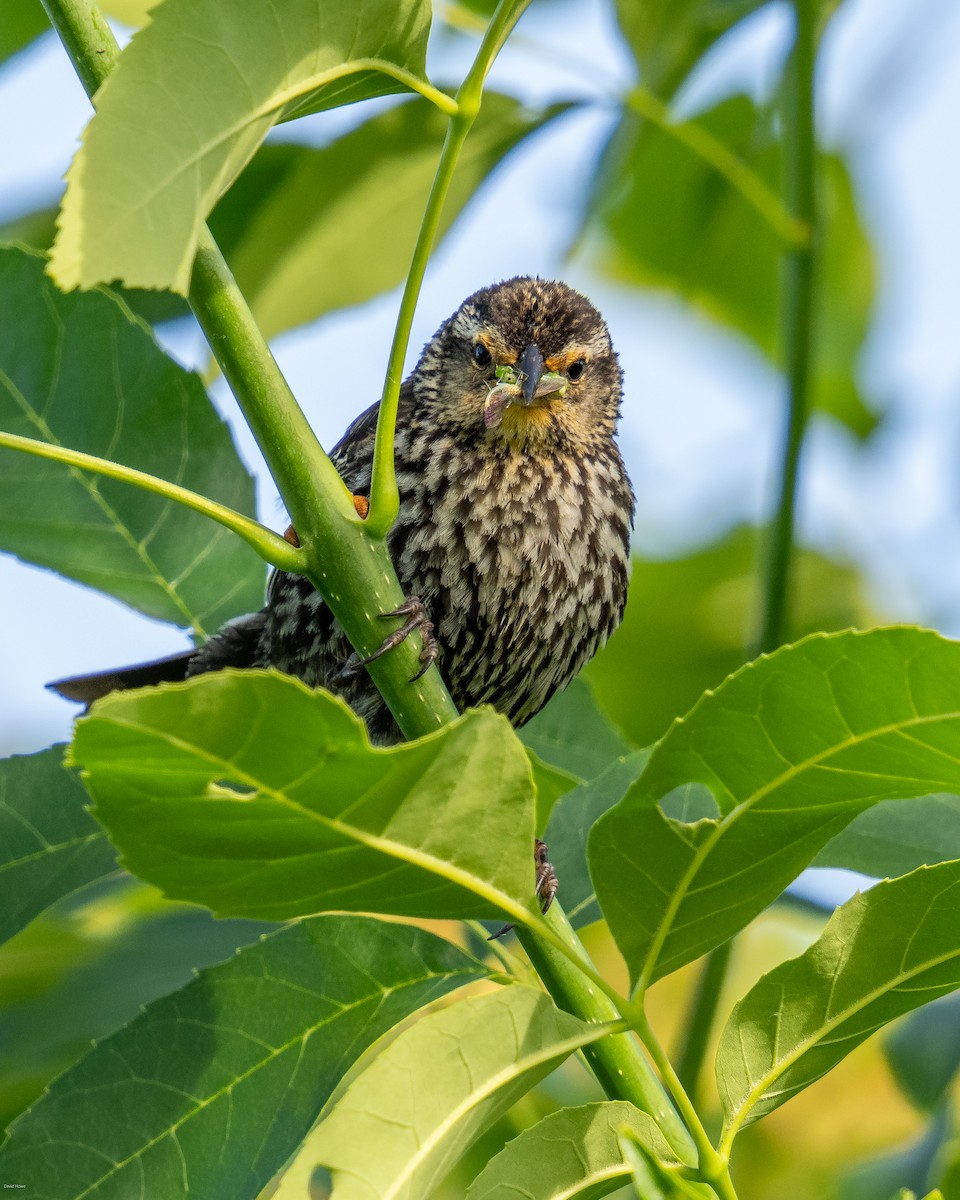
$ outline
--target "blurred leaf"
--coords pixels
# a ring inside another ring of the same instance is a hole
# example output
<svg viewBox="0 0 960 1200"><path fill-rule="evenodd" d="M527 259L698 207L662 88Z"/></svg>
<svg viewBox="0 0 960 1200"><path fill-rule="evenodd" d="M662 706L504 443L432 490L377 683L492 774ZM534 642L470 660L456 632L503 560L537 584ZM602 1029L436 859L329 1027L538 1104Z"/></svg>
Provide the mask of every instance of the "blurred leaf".
<svg viewBox="0 0 960 1200"><path fill-rule="evenodd" d="M368 98L409 90L409 84L423 79L431 10L425 0L365 0L361 6L342 0L317 7L314 0L285 0L281 14L258 0L235 0L225 9L220 0L168 0L153 11L150 23L135 36L97 96L97 109L72 165L50 268L56 279L66 289L119 279L131 286L165 288L186 295L200 228L210 211L276 122Z"/></svg>
<svg viewBox="0 0 960 1200"><path fill-rule="evenodd" d="M819 853L812 865L841 867L877 877L902 875L918 867L960 857L960 796L940 794L916 799L906 803L894 801L884 802L861 814Z"/></svg>
<svg viewBox="0 0 960 1200"><path fill-rule="evenodd" d="M604 1026L589 1025L556 1008L544 992L512 984L496 992L464 1000L426 1016L404 1031L357 1077L308 1142L310 1152L333 1172L336 1200L371 1200L375 1197L412 1200L429 1195L471 1141L539 1081L576 1050L603 1036Z"/></svg>
<svg viewBox="0 0 960 1200"><path fill-rule="evenodd" d="M584 672L601 707L636 745L648 745L663 735L672 720L688 711L708 687L714 687L740 666L755 632L757 538L754 530L737 529L719 543L672 561L635 557L624 623ZM791 583L792 641L813 631L832 630L862 623L855 571L802 548L797 554Z"/></svg>
<svg viewBox="0 0 960 1200"><path fill-rule="evenodd" d="M50 28L50 24L40 0L4 0L3 19L0 23L0 64L17 53Z"/></svg>
<svg viewBox="0 0 960 1200"><path fill-rule="evenodd" d="M416 928L353 916L318 917L288 927L239 952L231 961L204 971L178 993L153 1003L125 1029L106 1039L50 1087L48 1093L14 1125L0 1157L3 1178L23 1183L37 1200L73 1200L136 1195L170 1197L190 1192L209 1200L255 1197L301 1141L342 1074L373 1041L427 1002L486 974L484 966L447 942Z"/></svg>
<svg viewBox="0 0 960 1200"><path fill-rule="evenodd" d="M960 986L960 861L920 869L902 878L881 882L864 894L858 894L836 911L821 935L805 953L767 973L736 1006L721 1036L717 1059L717 1078L724 1111L724 1133L730 1134L765 1115L828 1072L854 1048L886 1022Z"/></svg>
<svg viewBox="0 0 960 1200"><path fill-rule="evenodd" d="M605 916L635 979L649 983L720 945L747 924L791 882L827 841L859 812L880 800L960 788L960 646L926 630L894 628L812 637L749 664L708 694L654 747L646 770L623 801L594 824L589 849L591 872ZM663 801L682 793L695 784L701 817L691 823L666 815ZM715 816L704 815L703 800L707 799Z"/></svg>
<svg viewBox="0 0 960 1200"><path fill-rule="evenodd" d="M589 685L582 677L574 680L563 691L555 695L543 709L523 726L519 733L521 741L542 759L584 780L594 778L606 770L614 760L629 752L631 746L607 720L597 705Z"/></svg>
<svg viewBox="0 0 960 1200"><path fill-rule="evenodd" d="M104 832L86 812L87 794L75 774L63 768L63 746L55 746L31 756L16 756L0 761L0 942L7 940L51 904L80 887L117 869L115 853Z"/></svg>
<svg viewBox="0 0 960 1200"><path fill-rule="evenodd" d="M925 1005L893 1029L885 1043L885 1051L892 1070L899 1086L918 1108L931 1110L939 1104L960 1066L960 992Z"/></svg>
<svg viewBox="0 0 960 1200"><path fill-rule="evenodd" d="M163 902L154 890L121 877L102 885L86 888L48 911L0 950L0 1129L37 1098L49 1081L86 1053L92 1040L106 1036L136 1016L141 1006L189 982L196 969L219 962L272 927L263 923L242 920L216 921L206 910Z"/></svg>
<svg viewBox="0 0 960 1200"><path fill-rule="evenodd" d="M712 44L741 19L761 6L764 0L642 0L616 0L616 13L623 34L635 56L644 85L662 98L672 95Z"/></svg>
<svg viewBox="0 0 960 1200"><path fill-rule="evenodd" d="M426 101L416 100L378 115L322 149L288 145L268 148L283 176L257 206L229 255L232 269L267 337L333 310L359 304L404 281L446 129L447 118ZM451 191L444 208L440 233L444 234L484 180L511 149L568 107L560 104L540 113L529 113L510 97L486 92L481 112L459 159ZM237 183L248 192L243 175Z"/></svg>
<svg viewBox="0 0 960 1200"><path fill-rule="evenodd" d="M946 1144L952 1133L949 1115L943 1110L932 1119L920 1137L905 1147L862 1163L848 1169L838 1182L838 1200L908 1200L919 1195L926 1200L943 1200L939 1192L927 1192L929 1181L938 1173L938 1166Z"/></svg>
<svg viewBox="0 0 960 1200"><path fill-rule="evenodd" d="M182 369L161 351L146 328L108 291L69 296L59 292L44 274L44 258L26 250L0 247L0 401L0 429L112 459L166 478L249 514L255 507L253 483L238 459L228 430L209 401L197 376ZM264 564L229 531L173 502L125 484L7 449L0 449L0 548L114 596L146 614L191 628L198 634L214 632L225 619L262 606Z"/></svg>
<svg viewBox="0 0 960 1200"><path fill-rule="evenodd" d="M222 914L278 920L336 908L445 918L487 916L533 907L534 790L528 758L505 718L488 709L474 710L429 737L387 749L370 747L362 721L340 700L280 673L225 670L179 684L109 695L78 723L72 753L95 800L95 810L133 872L175 897L202 903Z"/></svg>
<svg viewBox="0 0 960 1200"><path fill-rule="evenodd" d="M574 928L581 928L602 918L587 861L588 833L598 817L619 802L641 774L649 757L649 750L640 750L613 761L603 773L572 790L556 804L544 837L549 848L550 858L559 879L564 910Z"/></svg>
<svg viewBox="0 0 960 1200"><path fill-rule="evenodd" d="M0 244L7 245L16 242L22 243L31 248L39 250L46 250L52 242L55 232L57 208L44 205L39 208L18 214L0 223Z"/></svg>
<svg viewBox="0 0 960 1200"><path fill-rule="evenodd" d="M141 28L149 19L150 10L156 8L158 0L105 0L100 6L104 12L131 29Z"/></svg>
<svg viewBox="0 0 960 1200"><path fill-rule="evenodd" d="M610 274L631 284L677 291L710 316L741 331L775 362L780 362L779 272L784 248L773 228L731 183L703 158L668 132L627 111L613 139L604 170L605 186L596 193L596 219L603 234L602 263ZM876 417L865 406L852 372L869 324L874 295L873 253L858 216L849 176L840 158L822 153L818 160L822 230L819 246L817 320L814 336L813 403L840 421L861 438L872 432ZM780 192L780 147L773 122L746 97L736 95L695 119L776 193Z"/></svg>
<svg viewBox="0 0 960 1200"><path fill-rule="evenodd" d="M490 1161L468 1190L466 1200L515 1200L519 1194L530 1200L593 1200L622 1187L631 1173L620 1149L619 1136L622 1130L630 1130L665 1161L675 1161L673 1153L651 1117L623 1101L608 1101L563 1109L551 1114L523 1132Z"/></svg>

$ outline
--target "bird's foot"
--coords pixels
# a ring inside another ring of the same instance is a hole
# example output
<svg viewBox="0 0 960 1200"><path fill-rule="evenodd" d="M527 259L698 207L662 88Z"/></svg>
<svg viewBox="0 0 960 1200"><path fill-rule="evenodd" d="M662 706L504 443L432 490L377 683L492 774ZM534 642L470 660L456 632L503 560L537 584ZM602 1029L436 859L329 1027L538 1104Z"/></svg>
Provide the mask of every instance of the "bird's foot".
<svg viewBox="0 0 960 1200"><path fill-rule="evenodd" d="M548 847L541 839L535 839L536 894L540 902L541 911L544 915L550 907L558 891L559 883L556 873L548 857ZM487 940L497 940L513 929L513 923L505 925L493 934L489 936Z"/></svg>
<svg viewBox="0 0 960 1200"><path fill-rule="evenodd" d="M420 679L435 661L439 653L439 647L434 634L434 628L426 609L419 597L412 595L397 609L380 615L383 619L394 618L406 618L401 626L386 636L377 650L364 658L353 652L340 671L340 678L346 680L356 675L362 667L374 661L400 644L414 631L420 631L423 645L420 655L421 669L410 679L411 684Z"/></svg>

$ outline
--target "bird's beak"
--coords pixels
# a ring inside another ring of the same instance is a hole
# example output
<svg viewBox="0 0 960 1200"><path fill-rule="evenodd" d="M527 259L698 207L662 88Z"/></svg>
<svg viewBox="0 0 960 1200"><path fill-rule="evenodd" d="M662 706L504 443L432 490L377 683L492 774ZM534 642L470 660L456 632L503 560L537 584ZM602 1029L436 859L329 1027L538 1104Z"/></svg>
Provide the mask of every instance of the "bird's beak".
<svg viewBox="0 0 960 1200"><path fill-rule="evenodd" d="M516 362L515 370L520 377L519 381L521 389L522 403L526 406L533 404L537 394L537 389L544 371L545 366L543 357L539 348L535 343L531 343L522 352Z"/></svg>

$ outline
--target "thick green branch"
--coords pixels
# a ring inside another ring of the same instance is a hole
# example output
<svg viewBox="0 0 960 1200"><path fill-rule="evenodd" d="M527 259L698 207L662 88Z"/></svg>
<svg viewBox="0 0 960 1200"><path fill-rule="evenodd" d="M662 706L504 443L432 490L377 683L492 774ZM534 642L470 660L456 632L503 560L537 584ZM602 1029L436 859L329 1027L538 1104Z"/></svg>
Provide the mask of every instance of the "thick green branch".
<svg viewBox="0 0 960 1200"><path fill-rule="evenodd" d="M807 244L795 245L785 257L781 310L789 395L789 409L781 457L779 498L776 513L768 533L763 582L763 614L757 649L762 652L772 651L783 642L787 617L787 600L794 536L796 500L800 458L808 414L813 347L814 280L817 220L816 187L816 150L814 108L814 70L817 8L803 0L794 0L795 37L784 81L785 192L789 210L813 232Z"/></svg>
<svg viewBox="0 0 960 1200"><path fill-rule="evenodd" d="M652 1116L680 1161L690 1165L697 1164L698 1154L694 1143L633 1035L626 1033L600 1039L584 1051L600 1083L610 1098L627 1099ZM605 994L599 991L585 974L575 967L569 956L562 955L533 929L517 926L518 938L547 988L560 1007L589 1022L608 1022L626 1016L635 1023L642 1014L624 1012ZM546 921L567 944L568 954L580 959L593 972L593 964L559 906L554 902L546 916Z"/></svg>

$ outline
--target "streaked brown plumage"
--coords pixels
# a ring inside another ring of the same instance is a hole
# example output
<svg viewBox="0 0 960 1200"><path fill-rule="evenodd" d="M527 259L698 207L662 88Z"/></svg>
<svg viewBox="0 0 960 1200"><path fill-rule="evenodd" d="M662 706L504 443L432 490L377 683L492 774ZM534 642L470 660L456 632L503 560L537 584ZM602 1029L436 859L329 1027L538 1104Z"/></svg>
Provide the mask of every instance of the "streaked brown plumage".
<svg viewBox="0 0 960 1200"><path fill-rule="evenodd" d="M441 654L438 664L458 709L489 702L519 726L575 675L620 623L626 597L633 495L614 437L621 398L621 373L603 319L584 297L563 284L518 277L476 292L438 329L401 391L396 440L396 466L402 506L388 543L402 586L422 599L434 623ZM304 577L275 572L263 611L232 622L194 654L171 661L163 679L230 666L271 666L340 693L366 721L376 741L398 736L391 716L365 671L340 677L351 647L320 597ZM347 486L361 497L369 493L377 404L357 418L331 455ZM71 698L89 700L109 689L157 680L156 668L150 680L119 672L53 685Z"/></svg>

